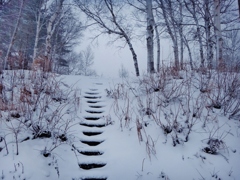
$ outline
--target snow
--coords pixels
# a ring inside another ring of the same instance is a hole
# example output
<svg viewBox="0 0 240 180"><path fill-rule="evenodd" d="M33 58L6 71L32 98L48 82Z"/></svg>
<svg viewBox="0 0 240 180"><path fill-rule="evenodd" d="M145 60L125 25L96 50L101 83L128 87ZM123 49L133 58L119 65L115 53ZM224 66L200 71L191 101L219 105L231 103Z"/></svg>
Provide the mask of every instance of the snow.
<svg viewBox="0 0 240 180"><path fill-rule="evenodd" d="M68 141L64 142L52 151L51 155L47 157L43 156L44 149L53 147L53 138L32 139L19 143L19 155L16 155L16 144L13 136L10 132L6 130L6 123L1 121L0 128L1 132L0 135L7 135L9 154L7 154L5 147L0 153L0 175L1 179L29 179L33 180L56 179L64 180L68 179L101 178L106 178L110 180L124 179L128 180L139 179L143 180L166 179L177 180L182 179L186 180L199 179L224 179L235 180L240 179L240 173L239 169L240 165L240 124L239 120L229 119L221 114L219 110L215 110L210 116L216 116L214 122L207 114L207 110L204 109L202 117L195 123L190 133L188 142L182 141L174 147L171 134L164 134L163 130L157 125L151 116L147 116L141 117L141 113L136 111L139 106L137 99L128 88L124 80L111 78L74 76L58 76L69 88L73 86L79 90L80 104L76 117L71 124L72 125L68 132ZM217 137L222 137L225 147L219 151L216 155L205 153L202 149L206 147L210 136ZM127 105L126 97L129 97L129 123L125 124L124 118L122 124L114 111L118 102L119 111L126 109ZM117 100L107 96L106 89L116 89L121 86L123 91L128 94ZM105 166L88 170L80 169L79 164L86 164L93 163L104 164ZM137 117L142 125L141 133L143 137L143 142L139 141L136 125ZM100 152L104 154L96 156L88 156L78 153L81 151ZM168 112L173 111L173 114L177 111L176 102L167 107L165 111ZM89 127L81 125L81 123L92 124L107 124L106 126L100 127ZM81 141L97 141L102 142L96 146L89 146ZM94 136L86 136L82 132L100 132L101 134ZM147 101L147 97L143 92L140 98L145 106ZM137 89L136 80L129 79L127 82ZM185 116L179 113L178 120L183 125ZM29 136L27 131L21 133L19 139ZM87 117L99 117L99 119L90 121L85 119ZM213 121L208 120L205 127L203 127L204 118L208 118ZM85 111L98 111L103 112L91 114ZM182 139L186 129L183 129L183 133L178 135ZM159 114L160 118L164 122L164 114ZM4 141L0 141L0 147L4 147ZM88 100L97 102L89 105ZM96 98L97 99L89 99L85 96ZM148 96L156 97L157 94ZM174 115L169 115L171 120ZM70 116L65 116L66 121ZM90 106L102 106L96 108ZM146 146L148 141L149 146Z"/></svg>

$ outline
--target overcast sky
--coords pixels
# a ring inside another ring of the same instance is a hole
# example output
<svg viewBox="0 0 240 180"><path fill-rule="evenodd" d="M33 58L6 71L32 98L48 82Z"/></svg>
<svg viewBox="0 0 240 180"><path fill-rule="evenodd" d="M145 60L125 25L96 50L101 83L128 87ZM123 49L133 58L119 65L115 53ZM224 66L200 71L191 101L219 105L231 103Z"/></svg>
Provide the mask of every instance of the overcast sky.
<svg viewBox="0 0 240 180"><path fill-rule="evenodd" d="M108 45L110 38L105 35L99 37L97 41L92 41L90 38L93 34L88 31L85 31L83 40L80 42L82 42L76 49L78 52L85 49L89 44L93 50L94 56L94 64L93 68L96 70L98 75L108 77L118 77L118 72L122 64L128 70L130 75L135 76L135 71L131 53L127 45L123 48L119 48L117 47L123 45L120 40L111 45ZM147 66L147 55L146 42L135 41L133 44L135 50L138 58L140 73L146 72ZM165 39L161 39L161 59L169 59L171 56L169 49L171 50L171 43ZM156 54L156 47L155 49L155 56ZM155 60L156 62L156 57Z"/></svg>

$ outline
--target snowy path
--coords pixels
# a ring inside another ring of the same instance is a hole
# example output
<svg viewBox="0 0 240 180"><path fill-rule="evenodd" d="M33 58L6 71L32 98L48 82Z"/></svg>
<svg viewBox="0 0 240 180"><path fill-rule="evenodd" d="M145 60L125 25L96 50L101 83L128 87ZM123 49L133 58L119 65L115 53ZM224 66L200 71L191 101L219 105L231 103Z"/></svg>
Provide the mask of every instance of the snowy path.
<svg viewBox="0 0 240 180"><path fill-rule="evenodd" d="M84 176L82 179L87 180L107 180L107 174L103 171L100 170L105 167L107 163L104 156L106 156L105 152L100 148L106 139L103 135L104 135L104 129L106 125L104 118L105 109L104 104L103 93L99 90L98 86L102 86L102 83L95 83L93 87L95 88L91 87L83 92L83 103L85 103L83 111L83 120L80 124L81 126L82 136L80 137L83 149L80 152L81 156L80 158L79 166L83 172ZM96 171L97 173L99 175L96 175Z"/></svg>

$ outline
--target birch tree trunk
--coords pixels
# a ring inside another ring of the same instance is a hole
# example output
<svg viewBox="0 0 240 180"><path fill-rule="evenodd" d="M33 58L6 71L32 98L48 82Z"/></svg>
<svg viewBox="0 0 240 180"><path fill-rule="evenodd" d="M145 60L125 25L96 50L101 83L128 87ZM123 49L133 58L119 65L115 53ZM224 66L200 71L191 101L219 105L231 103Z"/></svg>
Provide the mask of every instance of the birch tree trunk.
<svg viewBox="0 0 240 180"><path fill-rule="evenodd" d="M138 62L137 58L137 54L136 54L130 39L129 37L117 21L116 19L116 15L114 13L113 9L113 5L111 1L109 2L106 0L105 1L105 3L112 16L113 23L114 23L120 32L120 35L124 37L126 41L126 43L127 43L132 54L133 59L134 63L135 70L136 74L136 76L139 76L140 75L139 70Z"/></svg>
<svg viewBox="0 0 240 180"><path fill-rule="evenodd" d="M41 14L40 10L36 13L38 13L37 16L37 17L36 32L34 44L33 58L32 58L33 60L33 62L36 57L38 50L39 35L40 34L41 26Z"/></svg>
<svg viewBox="0 0 240 180"><path fill-rule="evenodd" d="M183 50L184 52L183 46L184 42L183 31L183 24L182 26L183 20L183 15L182 8L183 10L182 0L179 0L179 4L180 20L179 30L180 38L180 67L183 71L183 52L184 54Z"/></svg>
<svg viewBox="0 0 240 180"><path fill-rule="evenodd" d="M174 10L172 6L172 1L170 0L167 1L168 5L169 13L171 21L173 24L172 28L173 30L173 34L174 32L173 36L174 42L173 41L174 46L173 49L174 47L174 52L175 66L176 70L179 70L180 69L179 62L179 56L178 37L177 32L176 25L175 21L176 22L174 15Z"/></svg>
<svg viewBox="0 0 240 180"><path fill-rule="evenodd" d="M196 5L197 7L195 0L191 0L192 8L190 7L189 6L186 2L185 0L185 5L187 9L191 14L195 22L197 29L197 36L199 43L200 61L200 69L203 69L204 67L204 61L205 63L204 57L203 44L201 32L199 21L197 16Z"/></svg>
<svg viewBox="0 0 240 180"><path fill-rule="evenodd" d="M52 62L51 57L51 53L52 49L51 40L57 24L57 22L55 22L57 18L58 18L61 13L62 5L63 7L63 1L65 0L59 0L58 4L56 8L56 10L52 16L50 18L48 22L47 29L46 45L45 50L45 70L47 71L51 71Z"/></svg>
<svg viewBox="0 0 240 180"><path fill-rule="evenodd" d="M146 0L146 4L147 18L147 38L146 36L147 44L147 72L152 74L153 72L154 74L154 50L153 52L154 46L153 40L154 34L154 22L152 8L152 0Z"/></svg>
<svg viewBox="0 0 240 180"><path fill-rule="evenodd" d="M189 57L189 61L191 69L192 71L194 69L193 65L193 61L192 56L191 49L189 45L188 41L184 35L183 38L184 41L183 41L185 45L187 48Z"/></svg>
<svg viewBox="0 0 240 180"><path fill-rule="evenodd" d="M112 0L94 1L84 1L74 0L74 1L84 14L85 13L88 17L88 18L94 22L93 25L97 25L96 29L97 29L101 32L100 35L102 34L106 34L110 35L112 34L117 36L117 39L123 39L126 44L127 44L132 55L136 76L140 76L139 70L137 56L131 42L131 32L130 32L128 27L125 27L122 21L120 20L125 18L123 14L121 12L123 6L121 4L120 7L116 6ZM118 2L117 4L122 1L115 1L115 3ZM115 7L118 10L114 10Z"/></svg>
<svg viewBox="0 0 240 180"><path fill-rule="evenodd" d="M214 26L216 41L216 61L217 67L221 69L224 68L223 56L222 47L223 43L221 29L220 19L221 21L220 14L220 6L221 8L220 0L214 0Z"/></svg>
<svg viewBox="0 0 240 180"><path fill-rule="evenodd" d="M211 37L211 28L210 15L209 0L204 0L204 9L205 13L204 18L205 26L206 42L206 46L207 58L208 68L211 69L213 68L213 45Z"/></svg>
<svg viewBox="0 0 240 180"><path fill-rule="evenodd" d="M21 0L21 3L19 12L16 24L14 30L13 35L12 35L10 43L5 57L4 62L3 69L6 69L7 65L7 63L12 47L14 44L16 37L19 26L20 20L22 15L22 11L24 3L25 0Z"/></svg>
<svg viewBox="0 0 240 180"><path fill-rule="evenodd" d="M137 54L136 54L130 39L123 29L121 27L117 22L115 18L113 18L114 20L115 25L117 26L120 31L122 35L125 39L127 44L128 44L129 49L132 55L135 69L136 76L139 76L140 75L138 63L137 56Z"/></svg>
<svg viewBox="0 0 240 180"><path fill-rule="evenodd" d="M175 68L178 70L179 68L179 58L178 43L176 30L174 24L173 27L170 27L170 23L167 16L169 15L173 23L174 21L175 23L174 19L173 14L172 10L173 11L171 4L171 1L168 0L167 2L168 4L168 11L170 11L168 15L167 13L167 9L165 5L167 3L162 1L164 0L159 0L163 14L164 19L166 24L167 30L170 36L173 43L174 57Z"/></svg>
<svg viewBox="0 0 240 180"><path fill-rule="evenodd" d="M160 39L158 29L158 27L154 21L155 26L155 30L157 41L157 72L160 72L160 50L161 52L160 43Z"/></svg>

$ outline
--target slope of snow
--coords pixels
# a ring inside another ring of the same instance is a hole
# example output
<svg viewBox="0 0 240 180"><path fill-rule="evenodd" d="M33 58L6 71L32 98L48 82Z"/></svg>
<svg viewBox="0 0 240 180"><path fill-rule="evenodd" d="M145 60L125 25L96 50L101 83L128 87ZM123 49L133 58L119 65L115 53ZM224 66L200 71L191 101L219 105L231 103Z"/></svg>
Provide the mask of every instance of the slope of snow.
<svg viewBox="0 0 240 180"><path fill-rule="evenodd" d="M111 90L123 84L122 79L115 79L95 77L69 76L61 76L62 81L69 86L73 85L79 89L80 105L75 119L69 131L68 140L53 150L50 156L44 157L42 153L46 147L51 147L53 142L52 138L36 139L32 139L19 143L19 155L16 155L16 147L13 134L8 137L8 145L9 153L7 156L5 148L0 152L0 175L1 179L32 179L30 180L59 179L63 180L70 179L80 179L95 178L112 180L123 179L129 180L138 179L146 180L165 179L179 180L206 179L231 179L235 180L240 179L240 173L239 169L240 165L240 124L239 120L229 120L221 114L218 110L214 110L214 114L217 118L213 121L208 121L203 128L204 116L195 123L190 134L187 142L182 141L174 147L171 134L164 134L163 130L156 123L151 116L144 115L141 119L141 113L136 111L137 107L139 106L138 102L126 85L124 87L128 93L130 108L128 123L124 116L122 122L122 128L119 118L114 111L116 108L116 102L113 98L107 97L106 89ZM215 137L221 137L225 146L217 155L204 153L202 149L206 147L208 139L211 135ZM105 166L86 170L80 167L81 164L95 164L101 164ZM136 122L138 118L142 126L141 133L144 141L139 141ZM126 96L117 100L121 112L121 107L127 107ZM86 156L78 152L98 152L103 154L96 156ZM1 120L1 135L8 135L4 124ZM87 141L102 142L98 145L94 146L90 146L84 143L82 143ZM85 136L82 132L102 133L94 136ZM179 114L178 121L184 124L184 115ZM88 125L105 125L101 127L90 127L83 125L84 123ZM140 98L144 103L148 98L143 94ZM84 118L99 118L100 119L89 121ZM4 147L4 142L0 141L0 147ZM164 119L164 114L160 114L160 119ZM87 101L96 101L92 105ZM24 132L21 137L25 137Z"/></svg>

